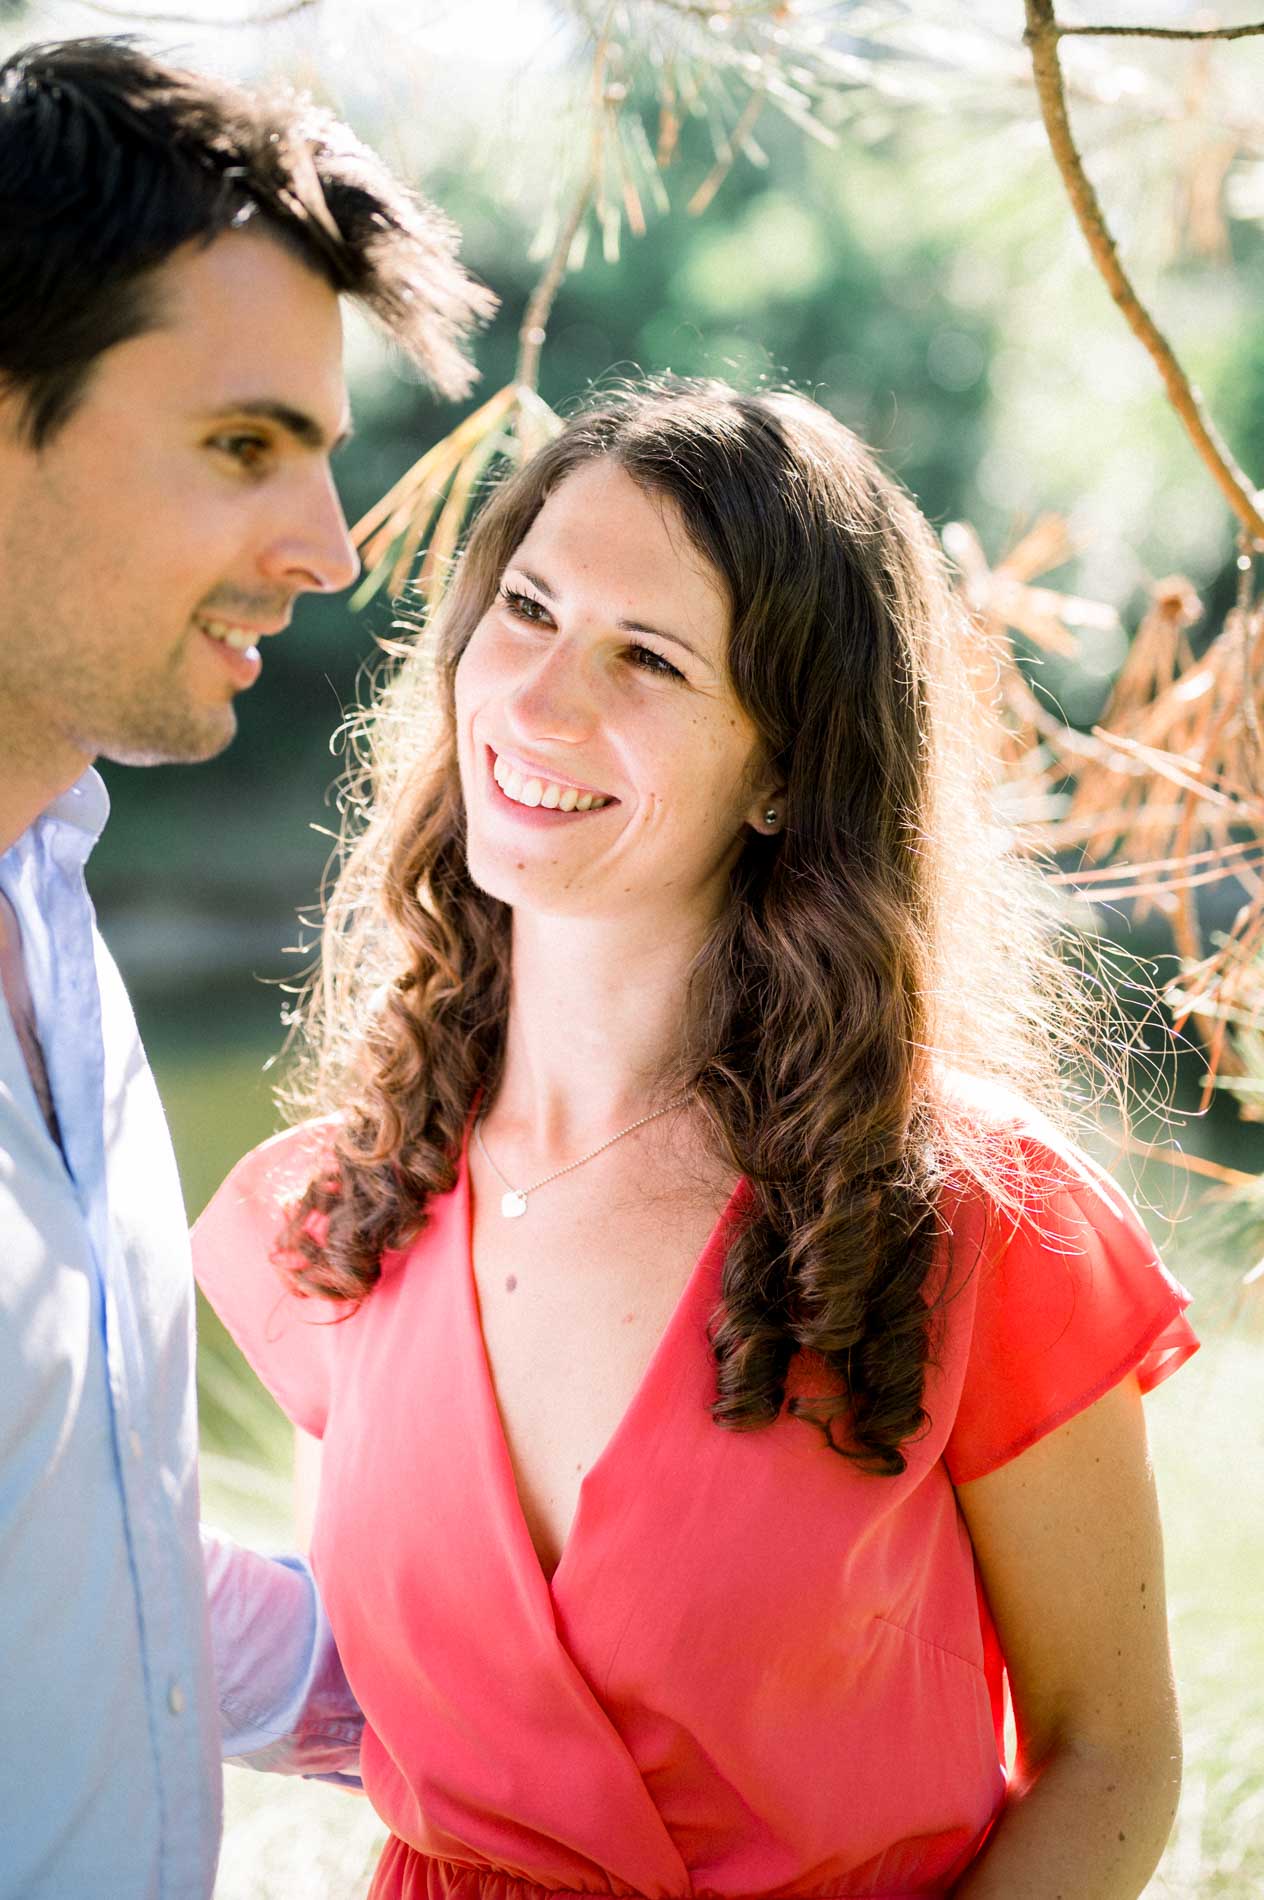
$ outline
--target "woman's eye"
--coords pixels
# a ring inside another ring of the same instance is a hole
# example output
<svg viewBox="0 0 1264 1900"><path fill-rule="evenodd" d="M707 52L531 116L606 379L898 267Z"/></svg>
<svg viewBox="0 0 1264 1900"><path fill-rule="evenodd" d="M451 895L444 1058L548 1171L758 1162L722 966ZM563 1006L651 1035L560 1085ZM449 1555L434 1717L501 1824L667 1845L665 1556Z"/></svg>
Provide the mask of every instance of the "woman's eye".
<svg viewBox="0 0 1264 1900"><path fill-rule="evenodd" d="M552 616L545 604L533 596L502 586L499 590L499 599L510 614L532 626L546 626L552 624ZM684 675L655 651L643 645L633 644L626 651L634 666L649 673L667 678L683 680Z"/></svg>
<svg viewBox="0 0 1264 1900"><path fill-rule="evenodd" d="M634 645L629 650L637 666L649 672L682 680L684 675L655 651L644 646Z"/></svg>
<svg viewBox="0 0 1264 1900"><path fill-rule="evenodd" d="M548 612L543 603L531 596L503 587L500 590L500 598L512 614L534 625L540 624L549 618Z"/></svg>

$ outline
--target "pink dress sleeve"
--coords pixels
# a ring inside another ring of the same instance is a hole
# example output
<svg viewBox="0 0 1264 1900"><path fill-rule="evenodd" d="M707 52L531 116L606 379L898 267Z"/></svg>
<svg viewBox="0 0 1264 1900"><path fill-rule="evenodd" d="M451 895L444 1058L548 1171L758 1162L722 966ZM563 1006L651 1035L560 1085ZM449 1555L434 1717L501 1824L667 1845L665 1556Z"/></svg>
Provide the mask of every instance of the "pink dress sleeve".
<svg viewBox="0 0 1264 1900"><path fill-rule="evenodd" d="M1183 1313L1191 1297L1162 1267L1148 1234L1126 1196L1088 1157L1057 1138L1024 1137L1022 1145L1030 1172L1020 1213L998 1215L994 1237L974 1266L973 1319L959 1406L944 1454L953 1483L964 1483L990 1473L1078 1414L1134 1371L1144 1393L1175 1371L1199 1345Z"/></svg>
<svg viewBox="0 0 1264 1900"><path fill-rule="evenodd" d="M320 1164L332 1126L331 1122L310 1122L280 1134L247 1155L225 1180L195 1225L192 1237L194 1269L200 1287L254 1371L294 1424L317 1437L323 1436L329 1406L335 1332L353 1308L293 1292L278 1259L278 1242L287 1206L300 1196Z"/></svg>

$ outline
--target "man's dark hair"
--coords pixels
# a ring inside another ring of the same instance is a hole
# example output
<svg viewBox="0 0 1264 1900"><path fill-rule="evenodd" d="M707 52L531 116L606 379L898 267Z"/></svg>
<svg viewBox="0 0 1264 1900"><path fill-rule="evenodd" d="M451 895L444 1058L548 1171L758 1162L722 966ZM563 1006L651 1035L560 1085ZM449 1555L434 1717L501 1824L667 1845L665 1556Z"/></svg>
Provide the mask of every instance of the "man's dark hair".
<svg viewBox="0 0 1264 1900"><path fill-rule="evenodd" d="M156 324L160 316L149 275L177 249L239 227L257 228L291 247L337 290L360 302L441 393L464 394L474 377L463 347L470 328L495 302L458 264L456 230L432 206L402 185L346 126L299 94L251 92L230 83L165 64L125 38L93 37L24 47L0 64L0 386L20 395L26 432L33 447L44 444L71 412L99 355Z"/></svg>

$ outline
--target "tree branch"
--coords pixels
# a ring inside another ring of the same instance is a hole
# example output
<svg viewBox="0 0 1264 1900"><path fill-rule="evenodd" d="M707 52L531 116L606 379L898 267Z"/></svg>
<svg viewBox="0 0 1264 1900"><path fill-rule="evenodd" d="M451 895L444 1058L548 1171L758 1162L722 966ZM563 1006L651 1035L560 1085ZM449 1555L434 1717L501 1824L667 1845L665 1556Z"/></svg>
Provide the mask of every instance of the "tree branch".
<svg viewBox="0 0 1264 1900"><path fill-rule="evenodd" d="M1115 25L1057 25L1055 30L1058 38L1072 36L1135 37L1183 41L1202 41L1231 40L1264 35L1264 23L1213 28L1170 28L1140 25L1131 26Z"/></svg>
<svg viewBox="0 0 1264 1900"><path fill-rule="evenodd" d="M537 387L540 356L546 338L547 324L557 292L565 275L571 249L593 196L594 181L591 174L585 178L560 231L547 265L528 302L519 332L519 351L514 383L533 389Z"/></svg>
<svg viewBox="0 0 1264 1900"><path fill-rule="evenodd" d="M531 295L519 331L519 350L514 383L537 390L540 354L546 339L548 320L558 291L566 273L571 250L592 200L598 193L603 169L606 122L606 72L610 54L611 27L614 9L612 4L607 10L603 27L594 52L591 87L593 106L593 130L588 170L560 231L544 272Z"/></svg>
<svg viewBox="0 0 1264 1900"><path fill-rule="evenodd" d="M723 31L731 24L764 18L771 27L780 24L785 12L784 0L723 0L723 4L717 4L717 0L655 0L665 11L688 17L695 17L710 25L714 31Z"/></svg>
<svg viewBox="0 0 1264 1900"><path fill-rule="evenodd" d="M319 4L319 0L284 0L272 9L227 20L219 20L207 15L187 14L176 12L150 12L126 6L109 4L107 0L77 0L78 4L97 14L142 27L152 25L173 25L224 28L239 28L270 24L312 9Z"/></svg>
<svg viewBox="0 0 1264 1900"><path fill-rule="evenodd" d="M766 99L765 89L762 84L753 88L733 130L717 154L716 161L707 177L694 193L687 206L688 214L696 216L701 215L710 205L758 120Z"/></svg>
<svg viewBox="0 0 1264 1900"><path fill-rule="evenodd" d="M1237 519L1254 539L1264 544L1264 522L1254 488L1217 432L1174 352L1138 296L1122 264L1095 191L1087 176L1070 125L1058 52L1058 38L1065 30L1056 22L1053 0L1025 0L1027 25L1025 39L1030 51L1036 87L1049 143L1070 202L1095 263L1118 307L1156 364L1172 406Z"/></svg>

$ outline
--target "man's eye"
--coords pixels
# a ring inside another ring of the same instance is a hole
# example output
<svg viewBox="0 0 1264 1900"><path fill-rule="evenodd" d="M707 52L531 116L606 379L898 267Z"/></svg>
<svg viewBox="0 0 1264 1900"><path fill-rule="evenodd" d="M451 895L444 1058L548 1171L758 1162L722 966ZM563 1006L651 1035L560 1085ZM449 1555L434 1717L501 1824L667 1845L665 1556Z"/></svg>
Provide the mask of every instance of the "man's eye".
<svg viewBox="0 0 1264 1900"><path fill-rule="evenodd" d="M270 445L267 439L253 433L233 432L219 435L213 439L213 445L243 467L251 471L260 467L268 452Z"/></svg>
<svg viewBox="0 0 1264 1900"><path fill-rule="evenodd" d="M500 598L512 614L534 625L540 624L549 618L547 609L538 599L503 586L499 591Z"/></svg>
<svg viewBox="0 0 1264 1900"><path fill-rule="evenodd" d="M641 645L633 645L629 651L636 665L646 671L677 679L683 679L684 675L661 655L649 648Z"/></svg>

